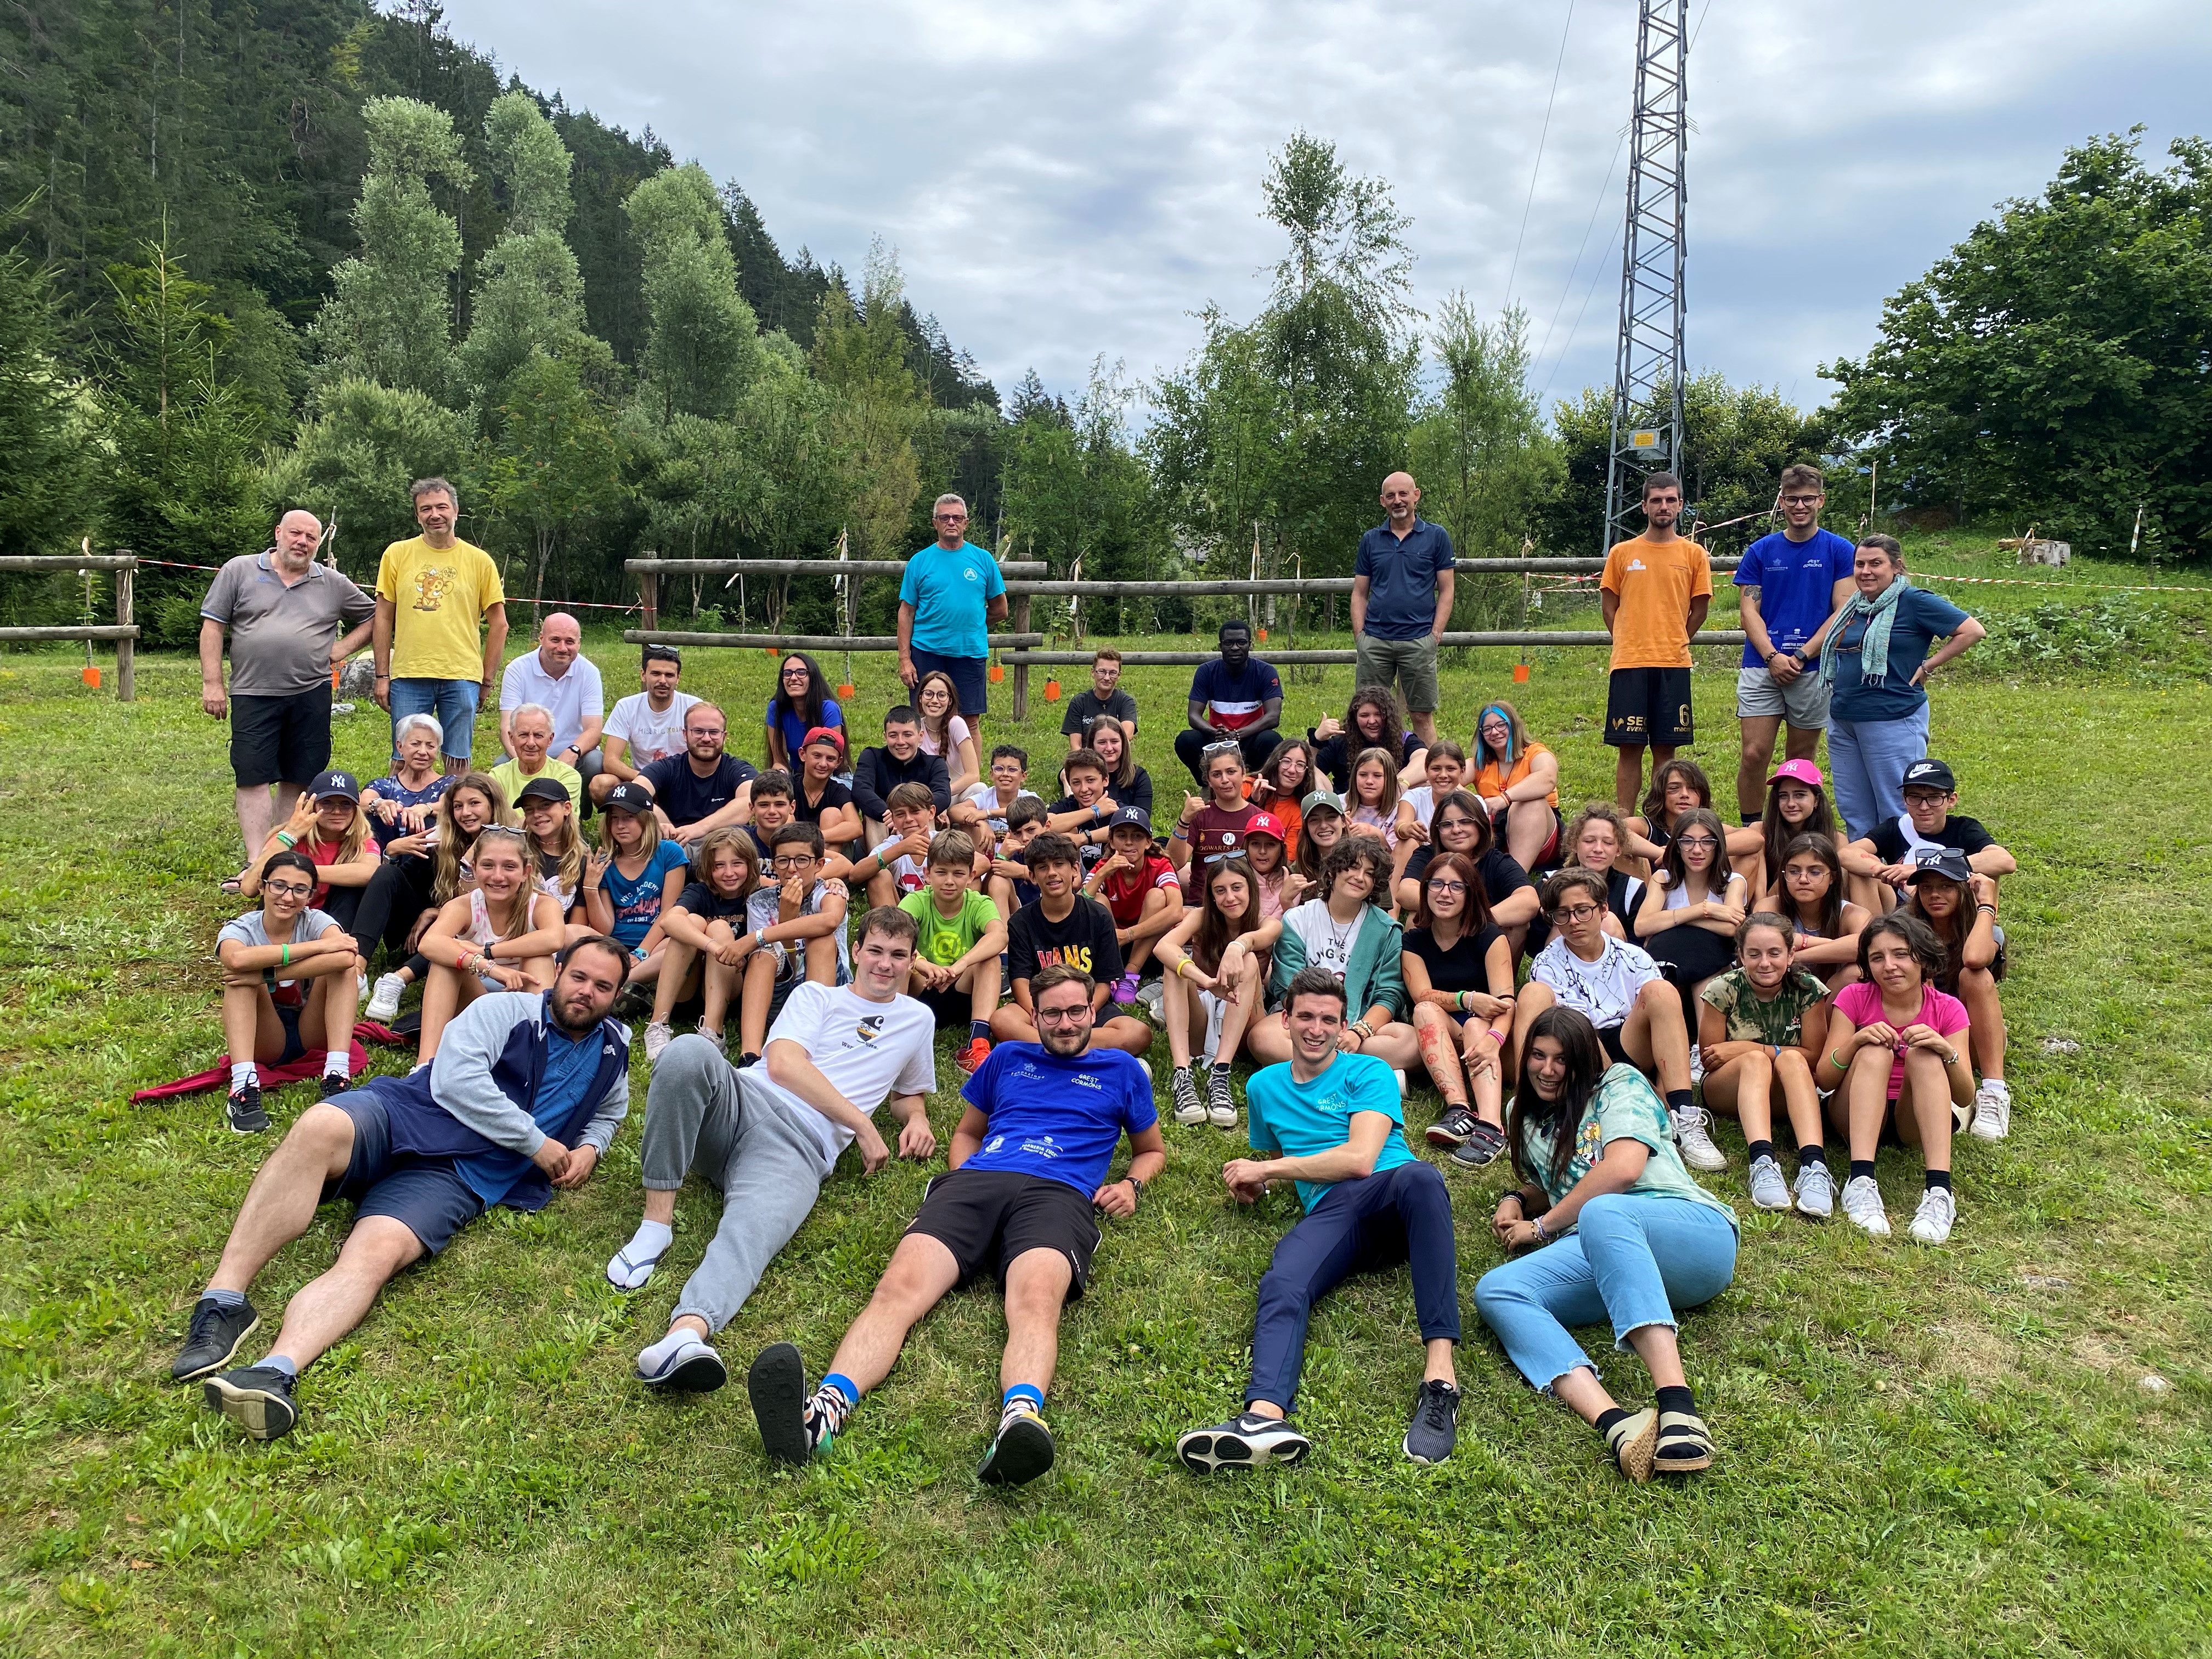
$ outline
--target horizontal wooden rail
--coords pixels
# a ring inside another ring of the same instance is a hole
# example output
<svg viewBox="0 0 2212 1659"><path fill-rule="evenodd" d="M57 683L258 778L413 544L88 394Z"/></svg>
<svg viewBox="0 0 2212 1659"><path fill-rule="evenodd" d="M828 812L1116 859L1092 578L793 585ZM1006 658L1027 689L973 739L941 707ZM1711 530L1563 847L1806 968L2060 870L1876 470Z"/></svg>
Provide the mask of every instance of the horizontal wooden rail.
<svg viewBox="0 0 2212 1659"><path fill-rule="evenodd" d="M94 570L113 571L135 570L139 561L132 555L112 556L0 556L0 572L41 572Z"/></svg>
<svg viewBox="0 0 2212 1659"><path fill-rule="evenodd" d="M140 630L136 625L91 624L87 625L0 627L0 643L135 641L140 637Z"/></svg>
<svg viewBox="0 0 2212 1659"><path fill-rule="evenodd" d="M1442 642L1447 647L1553 646L1586 647L1610 646L1610 636L1601 632L1559 630L1549 632L1446 633ZM1255 656L1275 666L1350 664L1356 660L1356 653L1349 649L1276 652L1256 648ZM1218 651L1128 651L1121 658L1126 666L1195 665L1218 658ZM1085 666L1093 661L1092 653L1009 649L1001 658L1009 665ZM1698 635L1697 643L1735 647L1744 643L1746 636L1741 630L1707 630Z"/></svg>
<svg viewBox="0 0 2212 1659"><path fill-rule="evenodd" d="M624 561L624 571L637 574L712 574L781 575L785 574L885 576L903 574L904 561L757 559L722 560L694 560L639 558ZM1040 576L1048 574L1049 566L1043 561L1001 562L998 567L1003 575Z"/></svg>
<svg viewBox="0 0 2212 1659"><path fill-rule="evenodd" d="M678 646L715 647L806 652L820 651L893 652L898 647L896 635L836 636L740 633L681 632L663 629L631 629L623 635L625 643L665 643ZM992 635L992 647L1031 647L1042 644L1048 637L1039 633Z"/></svg>

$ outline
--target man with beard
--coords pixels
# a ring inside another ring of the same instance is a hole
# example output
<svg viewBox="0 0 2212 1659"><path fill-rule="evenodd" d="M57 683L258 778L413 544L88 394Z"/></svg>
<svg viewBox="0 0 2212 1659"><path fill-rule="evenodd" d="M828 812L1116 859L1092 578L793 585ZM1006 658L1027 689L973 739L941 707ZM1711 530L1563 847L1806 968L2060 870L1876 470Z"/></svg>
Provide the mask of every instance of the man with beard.
<svg viewBox="0 0 2212 1659"><path fill-rule="evenodd" d="M699 702L686 713L683 728L685 752L653 762L641 770L636 780L653 794L662 833L689 850L713 829L746 823L750 809L750 786L758 774L750 763L726 752L726 725L723 712L713 703Z"/></svg>
<svg viewBox="0 0 2212 1659"><path fill-rule="evenodd" d="M977 1475L988 1485L1020 1486L1048 1471L1055 1449L1041 1410L1056 1363L1060 1310L1083 1291L1101 1235L1092 1212L1121 1218L1135 1215L1145 1184L1164 1167L1165 1157L1148 1075L1131 1054L1090 1046L1096 986L1087 973L1056 964L1039 971L1032 982L1040 1042L1001 1043L963 1086L967 1109L952 1139L949 1173L934 1180L866 1309L844 1336L820 1385L809 1395L800 1351L793 1343L773 1344L753 1362L747 1384L765 1449L774 1460L798 1463L826 1450L864 1394L887 1376L911 1328L948 1293L988 1271L1004 1291L1009 1334L1001 1363L1002 1419ZM1123 1177L1107 1181L1112 1158L1126 1130L1133 1154Z"/></svg>
<svg viewBox="0 0 2212 1659"><path fill-rule="evenodd" d="M308 1109L254 1179L209 1287L193 1309L188 1340L171 1367L174 1381L202 1381L205 1402L258 1440L283 1437L298 1420L295 1393L300 1372L361 1322L386 1281L423 1256L441 1254L460 1228L497 1204L527 1212L544 1206L554 1188L577 1188L590 1176L628 1110L628 1032L607 1017L627 975L629 953L613 939L590 934L563 951L550 991L483 994L447 1027L434 1061L404 1078L380 1077ZM246 1294L256 1275L283 1247L308 1230L321 1203L341 1197L354 1203L356 1219L333 1267L291 1297L275 1346L258 1365L227 1370L259 1319Z"/></svg>

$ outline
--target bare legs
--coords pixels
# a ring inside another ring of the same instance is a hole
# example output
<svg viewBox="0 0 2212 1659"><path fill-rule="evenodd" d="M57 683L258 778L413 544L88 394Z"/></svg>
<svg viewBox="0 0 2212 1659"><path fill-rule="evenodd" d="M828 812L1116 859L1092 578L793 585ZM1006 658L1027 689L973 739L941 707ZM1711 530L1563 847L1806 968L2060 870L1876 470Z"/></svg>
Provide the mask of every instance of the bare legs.
<svg viewBox="0 0 2212 1659"><path fill-rule="evenodd" d="M1670 1325L1653 1324L1640 1327L1628 1334L1627 1341L1646 1366L1656 1388L1686 1387L1686 1377L1680 1363L1676 1332ZM1552 1381L1553 1394L1594 1425L1605 1411L1616 1408L1617 1403L1602 1385L1593 1368L1579 1366Z"/></svg>
<svg viewBox="0 0 2212 1659"><path fill-rule="evenodd" d="M1645 749L1639 745L1618 747L1616 756L1615 800L1621 811L1630 814L1638 811L1637 800L1643 787L1643 761ZM1675 752L1674 747L1653 744L1650 746L1655 769L1672 758Z"/></svg>
<svg viewBox="0 0 2212 1659"><path fill-rule="evenodd" d="M1622 1046L1633 1064L1648 1074L1656 1073L1662 1093L1690 1090L1689 1046L1680 998L1672 985L1662 978L1640 987L1627 1018L1620 1028ZM1522 990L1516 1001L1513 1049L1516 1064L1534 1018L1557 1002L1550 987L1533 979Z"/></svg>
<svg viewBox="0 0 2212 1659"><path fill-rule="evenodd" d="M1741 1056L1706 1074L1704 1083L1705 1103L1717 1112L1738 1118L1747 1141L1772 1140L1772 1097L1778 1085L1787 1117L1799 1147L1821 1145L1822 1131L1820 1100L1812 1073L1801 1051L1786 1048L1778 1058L1761 1051Z"/></svg>
<svg viewBox="0 0 2212 1659"><path fill-rule="evenodd" d="M958 1267L951 1252L938 1238L913 1233L902 1239L866 1309L847 1332L829 1368L852 1379L864 1393L887 1377L910 1330L957 1283ZM1072 1268L1065 1257L1054 1250L1032 1249L1014 1259L1006 1271L1006 1302L1008 1335L1001 1365L1001 1389L1025 1382L1042 1392L1048 1389L1056 1369L1058 1320L1072 1282Z"/></svg>
<svg viewBox="0 0 2212 1659"><path fill-rule="evenodd" d="M280 781L276 785L273 805L270 785L240 787L235 791L235 810L246 859L252 859L267 841L271 824L288 820L303 788L302 784Z"/></svg>

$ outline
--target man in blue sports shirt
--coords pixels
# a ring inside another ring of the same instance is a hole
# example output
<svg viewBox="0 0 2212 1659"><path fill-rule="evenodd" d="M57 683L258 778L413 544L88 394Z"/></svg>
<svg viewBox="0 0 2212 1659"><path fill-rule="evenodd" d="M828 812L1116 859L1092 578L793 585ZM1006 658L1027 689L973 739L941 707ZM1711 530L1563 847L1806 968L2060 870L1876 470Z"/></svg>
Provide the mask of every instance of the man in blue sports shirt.
<svg viewBox="0 0 2212 1659"><path fill-rule="evenodd" d="M1092 1212L1122 1218L1135 1214L1144 1187L1166 1164L1148 1073L1132 1055L1110 1048L1087 1049L1093 1018L1094 981L1077 969L1050 966L1032 981L1040 1042L1002 1042L963 1086L967 1109L951 1141L949 1173L935 1178L867 1307L844 1336L820 1385L809 1395L798 1346L781 1342L764 1350L751 1367L747 1383L765 1449L773 1459L798 1463L826 1450L864 1394L887 1376L911 1328L949 1292L988 1270L1001 1282L1009 1333L1001 1365L1002 1418L978 1477L988 1485L1019 1486L1048 1471L1055 1449L1041 1410L1056 1363L1060 1309L1083 1291L1101 1234ZM1133 1155L1122 1178L1106 1180L1116 1146L1126 1131Z"/></svg>
<svg viewBox="0 0 2212 1659"><path fill-rule="evenodd" d="M1778 496L1785 528L1752 543L1735 574L1741 623L1747 636L1737 692L1741 747L1737 782L1739 809L1745 825L1759 822L1778 729L1786 722L1785 759L1813 760L1828 720L1831 692L1818 670L1821 641L1829 619L1853 593L1853 543L1817 526L1825 501L1824 477L1816 466L1799 463L1784 468Z"/></svg>
<svg viewBox="0 0 2212 1659"><path fill-rule="evenodd" d="M897 617L898 678L912 690L917 690L922 676L941 671L952 679L961 715L976 735L979 754L983 752L980 720L988 709L988 625L1007 616L1004 580L992 555L964 539L969 515L963 497L949 493L938 497L932 511L937 541L909 556L902 574Z"/></svg>

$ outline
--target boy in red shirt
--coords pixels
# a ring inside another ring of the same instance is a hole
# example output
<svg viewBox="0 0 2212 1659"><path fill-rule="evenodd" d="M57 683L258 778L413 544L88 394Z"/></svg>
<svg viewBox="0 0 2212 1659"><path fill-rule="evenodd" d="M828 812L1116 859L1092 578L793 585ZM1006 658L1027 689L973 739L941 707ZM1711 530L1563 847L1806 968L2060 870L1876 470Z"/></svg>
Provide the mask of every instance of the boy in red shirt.
<svg viewBox="0 0 2212 1659"><path fill-rule="evenodd" d="M1125 1006L1134 1003L1143 967L1156 941L1183 917L1182 892L1175 867L1152 847L1149 817L1138 807L1119 809L1107 828L1108 854L1084 880L1083 893L1104 903L1113 916L1125 971L1111 984L1112 1000Z"/></svg>

